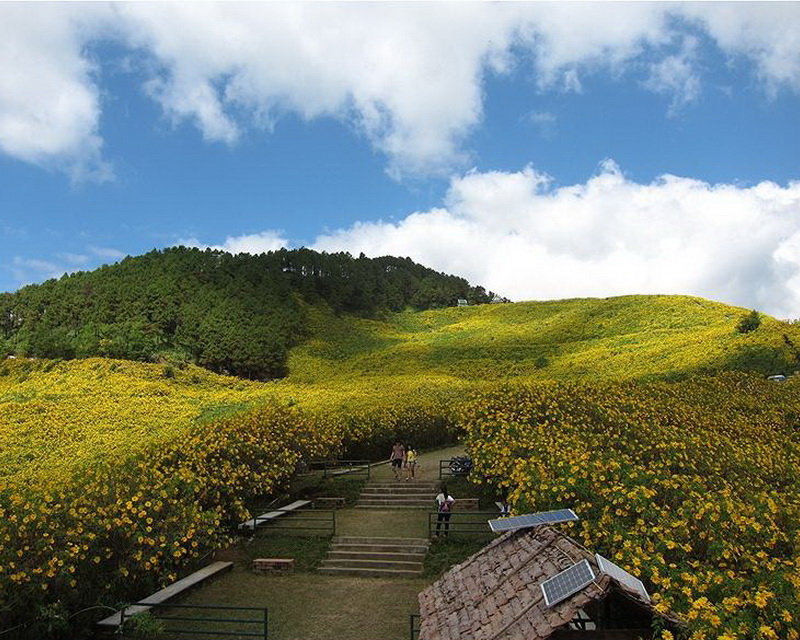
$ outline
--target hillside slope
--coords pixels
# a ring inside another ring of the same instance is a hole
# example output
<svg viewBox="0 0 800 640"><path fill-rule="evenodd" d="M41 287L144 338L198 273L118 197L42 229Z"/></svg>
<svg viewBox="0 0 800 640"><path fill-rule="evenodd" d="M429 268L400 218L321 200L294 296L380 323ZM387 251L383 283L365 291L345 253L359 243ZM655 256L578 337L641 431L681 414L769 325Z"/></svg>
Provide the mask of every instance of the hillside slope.
<svg viewBox="0 0 800 640"><path fill-rule="evenodd" d="M707 373L728 370L751 370L766 374L800 370L800 327L763 316L758 329L742 334L736 326L748 312L744 309L693 297L642 295L600 299L587 299L484 305L395 314L386 323L333 315L317 309L309 317L312 337L291 352L289 360L290 380L319 383L362 376L436 374L469 380L529 377L536 379L676 377L691 373Z"/></svg>
<svg viewBox="0 0 800 640"><path fill-rule="evenodd" d="M457 276L442 274L402 257L354 258L347 253L327 254L304 249L286 250L254 255L176 247L132 258L91 272L77 273L0 295L0 354L71 359L97 356L144 361L188 361L216 371L253 379L266 379L284 376L287 350L301 342L307 332L304 308L318 305L361 317L373 317L407 308L424 309L453 305L462 297L478 303L490 300L493 295Z"/></svg>

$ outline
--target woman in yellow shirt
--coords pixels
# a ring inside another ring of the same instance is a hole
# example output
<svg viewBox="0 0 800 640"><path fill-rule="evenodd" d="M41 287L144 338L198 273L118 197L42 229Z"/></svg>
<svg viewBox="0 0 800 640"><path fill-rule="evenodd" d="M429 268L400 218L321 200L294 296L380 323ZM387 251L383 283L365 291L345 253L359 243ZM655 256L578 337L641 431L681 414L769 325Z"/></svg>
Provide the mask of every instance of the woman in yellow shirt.
<svg viewBox="0 0 800 640"><path fill-rule="evenodd" d="M415 477L415 471L417 463L417 453L413 447L409 444L406 450L406 481L409 481Z"/></svg>

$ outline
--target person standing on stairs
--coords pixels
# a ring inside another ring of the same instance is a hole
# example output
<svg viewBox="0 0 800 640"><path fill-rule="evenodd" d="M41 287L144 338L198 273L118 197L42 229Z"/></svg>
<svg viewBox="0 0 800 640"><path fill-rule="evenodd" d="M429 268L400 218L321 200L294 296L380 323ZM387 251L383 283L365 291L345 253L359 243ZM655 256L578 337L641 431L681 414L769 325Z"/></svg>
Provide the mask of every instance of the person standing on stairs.
<svg viewBox="0 0 800 640"><path fill-rule="evenodd" d="M437 515L436 537L438 537L440 533L440 528L444 522L444 536L448 536L449 530L449 524L453 504L455 500L447 491L446 485L442 484L441 491L436 497L438 517Z"/></svg>
<svg viewBox="0 0 800 640"><path fill-rule="evenodd" d="M395 479L396 480L400 480L400 475L405 458L405 450L402 444L398 440L393 447L390 456L390 460Z"/></svg>
<svg viewBox="0 0 800 640"><path fill-rule="evenodd" d="M409 481L415 477L415 471L417 463L417 452L410 443L406 450L406 481Z"/></svg>

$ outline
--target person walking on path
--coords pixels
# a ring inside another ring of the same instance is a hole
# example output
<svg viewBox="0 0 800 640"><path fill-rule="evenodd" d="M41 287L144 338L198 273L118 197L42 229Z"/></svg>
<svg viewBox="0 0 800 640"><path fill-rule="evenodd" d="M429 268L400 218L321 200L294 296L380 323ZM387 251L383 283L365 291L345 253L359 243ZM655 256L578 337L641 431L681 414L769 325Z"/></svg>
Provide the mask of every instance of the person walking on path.
<svg viewBox="0 0 800 640"><path fill-rule="evenodd" d="M406 450L406 481L409 481L415 477L415 472L417 464L417 458L418 456L416 451L410 443Z"/></svg>
<svg viewBox="0 0 800 640"><path fill-rule="evenodd" d="M444 524L444 536L448 536L449 530L449 524L453 504L455 500L447 491L446 485L442 484L441 491L436 497L438 517L437 515L436 537L439 536L442 524Z"/></svg>
<svg viewBox="0 0 800 640"><path fill-rule="evenodd" d="M400 480L400 475L405 458L405 450L402 444L398 440L393 447L390 456L390 460L395 479L396 480Z"/></svg>

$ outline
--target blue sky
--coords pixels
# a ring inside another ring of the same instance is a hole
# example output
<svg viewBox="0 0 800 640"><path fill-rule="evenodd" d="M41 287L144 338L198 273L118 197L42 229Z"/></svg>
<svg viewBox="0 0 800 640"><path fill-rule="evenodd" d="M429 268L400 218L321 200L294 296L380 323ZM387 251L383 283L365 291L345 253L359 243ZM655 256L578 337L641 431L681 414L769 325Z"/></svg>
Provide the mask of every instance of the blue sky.
<svg viewBox="0 0 800 640"><path fill-rule="evenodd" d="M407 256L518 300L648 293L686 293L762 310L780 317L800 317L800 3L471 3L194 4L190 3L0 3L0 292L177 243L258 252L283 246Z"/></svg>

